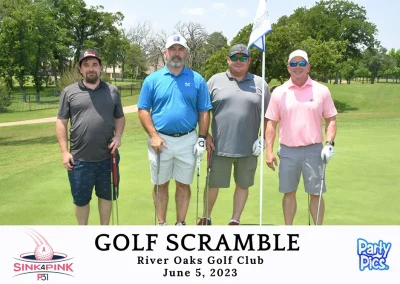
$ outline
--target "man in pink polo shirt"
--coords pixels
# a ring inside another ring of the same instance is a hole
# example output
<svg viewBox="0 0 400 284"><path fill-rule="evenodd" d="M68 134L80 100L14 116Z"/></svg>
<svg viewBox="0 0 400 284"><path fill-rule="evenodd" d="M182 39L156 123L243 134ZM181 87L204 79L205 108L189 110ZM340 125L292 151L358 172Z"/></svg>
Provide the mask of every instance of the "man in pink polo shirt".
<svg viewBox="0 0 400 284"><path fill-rule="evenodd" d="M334 141L336 133L336 119L337 111L334 105L329 89L325 86L313 80L309 76L310 66L307 53L302 50L296 50L289 55L288 64L289 80L274 90L265 116L268 120L265 135L267 145L266 150L266 163L273 171L278 164L273 151L273 147L276 135L276 127L279 121L279 137L280 149L277 154L280 158L279 171L279 191L284 194L282 205L286 225L292 225L297 206L296 195L301 173L303 177L305 189L310 196L310 211L315 223L317 219L317 213L323 167L323 163L328 163L334 153ZM321 201L318 219L318 225L322 225L325 206L321 196ZM325 119L325 146L323 146L322 120ZM326 192L325 184L323 184L322 193Z"/></svg>

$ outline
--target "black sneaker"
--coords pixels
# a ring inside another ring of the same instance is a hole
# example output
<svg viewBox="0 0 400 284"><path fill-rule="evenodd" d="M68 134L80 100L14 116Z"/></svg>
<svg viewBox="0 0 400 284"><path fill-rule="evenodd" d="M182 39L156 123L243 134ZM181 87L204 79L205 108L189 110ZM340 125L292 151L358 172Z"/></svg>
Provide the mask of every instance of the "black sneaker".
<svg viewBox="0 0 400 284"><path fill-rule="evenodd" d="M211 220L211 218L204 217L200 218L200 219L197 225L212 225Z"/></svg>

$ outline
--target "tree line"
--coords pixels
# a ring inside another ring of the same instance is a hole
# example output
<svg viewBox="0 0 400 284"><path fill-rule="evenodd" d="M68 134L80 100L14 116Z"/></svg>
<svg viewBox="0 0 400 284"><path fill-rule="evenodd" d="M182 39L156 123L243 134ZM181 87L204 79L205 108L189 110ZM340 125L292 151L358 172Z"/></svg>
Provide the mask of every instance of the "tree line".
<svg viewBox="0 0 400 284"><path fill-rule="evenodd" d="M76 66L80 51L88 47L97 49L103 57L103 65L114 68L121 67L121 78L144 79L149 68L155 70L164 65L163 49L169 33L164 30L155 31L148 22L140 23L128 29L121 28L124 15L120 12L105 12L102 6L87 6L83 0L0 0L0 87L0 99L10 95L10 91L15 85L19 87L23 100L26 100L26 82L30 79L36 91L36 100L40 102L40 93L47 84L55 83L59 91L69 81L62 78L71 78L70 72L76 72ZM367 79L372 83L382 78L399 80L400 76L400 49L389 51L378 42L376 38L378 31L375 24L368 21L365 8L355 3L343 0L324 0L316 3L312 8L299 7L290 15L281 17L272 26L272 32L266 36L266 80L278 79L281 83L289 77L286 68L288 54L296 48L307 50L312 67L312 76L321 81L334 80L335 84L345 80L349 83L355 77ZM187 65L200 73L207 79L216 73L227 70L226 58L229 48L227 39L221 31L209 33L202 24L191 22L187 23L177 22L172 32L182 34L191 50ZM256 48L252 48L250 72L261 75L262 55ZM232 40L230 46L237 43L247 44L252 28L252 23L242 28Z"/></svg>

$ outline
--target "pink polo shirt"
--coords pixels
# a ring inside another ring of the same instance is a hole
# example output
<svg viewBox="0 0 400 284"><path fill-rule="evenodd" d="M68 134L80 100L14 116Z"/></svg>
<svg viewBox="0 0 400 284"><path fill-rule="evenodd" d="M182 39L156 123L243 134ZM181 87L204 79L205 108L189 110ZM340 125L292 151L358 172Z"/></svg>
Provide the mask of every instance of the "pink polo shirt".
<svg viewBox="0 0 400 284"><path fill-rule="evenodd" d="M279 128L279 143L291 147L305 146L323 142L322 127L322 119L332 117L338 114L334 104L329 89L325 86L309 78L302 87L295 86L290 79L282 85L275 89L271 97L265 116L268 119L275 121L280 121Z"/></svg>

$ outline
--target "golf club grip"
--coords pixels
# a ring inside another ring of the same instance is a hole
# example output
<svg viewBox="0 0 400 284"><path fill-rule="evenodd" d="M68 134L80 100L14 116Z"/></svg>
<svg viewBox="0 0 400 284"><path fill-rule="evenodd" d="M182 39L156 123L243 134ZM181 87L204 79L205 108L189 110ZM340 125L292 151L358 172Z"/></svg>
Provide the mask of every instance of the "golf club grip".
<svg viewBox="0 0 400 284"><path fill-rule="evenodd" d="M208 151L207 154L207 168L210 169L212 164L212 155L211 151Z"/></svg>
<svg viewBox="0 0 400 284"><path fill-rule="evenodd" d="M113 185L116 186L117 186L118 182L117 168L116 159L116 152L115 152L113 153L112 154L112 164L113 180Z"/></svg>

